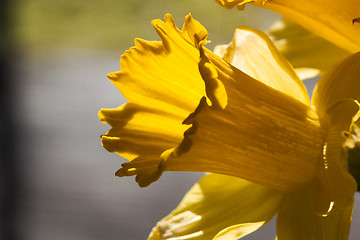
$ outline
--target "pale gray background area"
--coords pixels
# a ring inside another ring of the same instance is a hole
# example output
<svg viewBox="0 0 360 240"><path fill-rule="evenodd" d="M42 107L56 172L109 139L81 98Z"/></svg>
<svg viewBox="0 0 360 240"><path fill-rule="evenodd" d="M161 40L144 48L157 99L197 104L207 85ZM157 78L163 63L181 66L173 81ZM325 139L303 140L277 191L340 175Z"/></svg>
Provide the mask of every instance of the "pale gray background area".
<svg viewBox="0 0 360 240"><path fill-rule="evenodd" d="M139 188L133 178L117 178L113 174L125 160L114 154L109 153L101 147L99 136L110 128L100 122L96 113L102 108L114 108L126 102L116 88L106 79L106 73L119 70L119 58L123 51L133 45L132 40L111 41L111 51L102 46L94 44L92 48L90 42L109 32L103 29L113 23L116 10L115 1L108 0L99 8L88 8L100 15L83 18L79 14L80 10L87 7L80 5L66 8L66 1L57 1L52 8L46 9L43 4L50 1L24 0L30 10L24 22L24 29L19 28L17 33L19 38L28 37L30 43L24 52L20 51L15 59L14 86L18 138L20 187L19 216L16 228L20 240L144 240L156 222L169 213L179 202L185 193L202 175L201 173L166 173L159 181L144 189ZM230 42L235 26L244 24L264 29L275 19L256 16L239 17L237 22L226 22L230 12L215 5L211 13L219 15L209 16L210 8L205 7L205 3L213 4L210 0L198 1L200 7L182 5L170 6L169 1L132 1L126 1L136 3L140 5L127 15L116 16L116 19L122 19L129 24L108 29L122 35L127 34L129 39L138 36L151 40L157 39L150 24L151 18L163 18L165 12L173 12L178 25L182 24L183 17L189 12L211 30L210 35L213 45ZM275 225L273 220L269 225L245 239L275 239ZM351 239L356 240L360 237L359 222L359 198L357 194ZM41 30L35 20L44 12L44 19L40 21L54 27L54 35L49 34L47 27ZM70 29L80 21L89 31L88 36L81 38L73 32L80 32L85 35L84 28ZM56 23L53 18L62 8L68 15ZM41 46L55 42L61 47L51 47L44 50ZM96 19L102 17L107 19L102 26ZM137 25L136 31L124 27L132 24ZM162 6L167 2L166 8L160 10L156 7ZM34 1L43 8L35 8ZM85 44L72 44L75 40ZM37 33L41 35L36 37L31 34ZM70 16L75 20L69 21Z"/></svg>

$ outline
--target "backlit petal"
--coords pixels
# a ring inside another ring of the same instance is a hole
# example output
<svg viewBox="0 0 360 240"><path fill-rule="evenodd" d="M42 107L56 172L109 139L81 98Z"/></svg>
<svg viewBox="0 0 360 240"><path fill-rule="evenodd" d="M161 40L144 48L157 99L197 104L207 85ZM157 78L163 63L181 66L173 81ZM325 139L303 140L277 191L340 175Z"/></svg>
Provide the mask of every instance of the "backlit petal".
<svg viewBox="0 0 360 240"><path fill-rule="evenodd" d="M325 217L315 214L314 207L316 203L316 194L317 188L315 183L311 183L303 189L292 194L287 195L281 205L280 210L277 216L277 228L278 240L317 240L321 239L332 240L344 240L348 238L350 227L352 211L352 205L345 209L340 209L335 206L334 205L329 215Z"/></svg>
<svg viewBox="0 0 360 240"><path fill-rule="evenodd" d="M236 29L233 40L230 44L225 47L220 46L214 49L214 52L228 62L250 76L277 90L289 95L306 104L309 104L309 99L305 87L289 63L277 49L267 35L260 31L246 27L241 27Z"/></svg>
<svg viewBox="0 0 360 240"><path fill-rule="evenodd" d="M217 72L217 81L221 82L226 90L228 105L223 109L211 106L203 99L197 109L184 123L192 125L184 136L184 140L177 148L168 150L163 154L168 170L181 171L200 171L224 174L240 177L266 186L285 191L291 191L313 178L315 174L315 166L321 155L323 135L316 118L310 107L250 77L224 61L209 51L205 51L203 58L208 58L209 64L202 67L208 67ZM203 74L204 79L210 77Z"/></svg>
<svg viewBox="0 0 360 240"><path fill-rule="evenodd" d="M351 52L355 52L360 50L360 25L357 20L360 16L360 0L347 0L337 1L315 0L215 0L221 5L228 8L236 6L240 9L243 9L246 3L250 3L256 6L272 10L297 23L310 31Z"/></svg>
<svg viewBox="0 0 360 240"><path fill-rule="evenodd" d="M198 71L197 65L199 57L199 52L195 45L199 43L193 39L196 34L204 34L204 38L206 39L207 34L205 29L189 15L186 17L184 26L182 32L177 29L170 15L165 15L166 22L157 19L152 21L152 24L161 38L161 42L152 42L139 39L135 40L135 47L131 48L125 52L120 59L121 71L112 73L108 75L113 84L118 87L124 97L130 102L163 110L172 110L172 112L179 112L183 116L188 115L196 106L199 99L204 93L204 84Z"/></svg>
<svg viewBox="0 0 360 240"><path fill-rule="evenodd" d="M181 31L177 29L170 15L166 15L164 22L155 19L152 23L161 38L162 42L150 42L142 40L135 40L136 46L125 52L120 61L121 71L108 74L109 78L118 88L129 102L118 109L104 109L100 111L99 116L102 122L110 125L112 129L102 136L102 144L109 151L116 152L130 160L132 164L124 163L123 168L116 172L118 176L138 175L137 180L141 186L145 186L159 177L161 173L161 160L160 156L163 151L180 143L183 133L188 127L181 123L196 107L201 97L205 95L204 82L198 70L199 52L197 45L206 43L207 31L189 15L185 19L185 23Z"/></svg>
<svg viewBox="0 0 360 240"><path fill-rule="evenodd" d="M236 240L256 230L271 219L277 211L284 194L250 182L241 179L228 176L212 174L208 174L201 179L198 183L193 186L176 209L158 223L153 229L148 240L165 239L197 239Z"/></svg>
<svg viewBox="0 0 360 240"><path fill-rule="evenodd" d="M278 21L269 28L267 32L275 45L284 56L291 62L295 69L300 68L303 74L304 69L313 69L312 71L315 75L309 77L314 77L317 75L322 74L335 64L338 63L350 55L348 51L338 47L324 39L317 36L301 27L301 26L287 19L283 19Z"/></svg>
<svg viewBox="0 0 360 240"><path fill-rule="evenodd" d="M159 156L163 151L177 143L181 140L183 133L186 128L180 124L182 119L175 115L170 115L168 112L159 110L155 108L148 108L131 103L128 103L116 109L102 109L99 113L100 120L104 123L108 124L112 127L102 138L103 145L109 152L116 152L127 159L132 160L136 157L143 155L151 157Z"/></svg>

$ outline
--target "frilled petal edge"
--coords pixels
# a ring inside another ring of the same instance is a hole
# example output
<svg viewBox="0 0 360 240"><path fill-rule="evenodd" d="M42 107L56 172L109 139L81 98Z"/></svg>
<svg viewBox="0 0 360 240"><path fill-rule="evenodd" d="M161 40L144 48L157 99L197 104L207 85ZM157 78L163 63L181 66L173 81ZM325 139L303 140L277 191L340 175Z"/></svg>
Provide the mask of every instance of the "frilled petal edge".
<svg viewBox="0 0 360 240"><path fill-rule="evenodd" d="M127 121L111 119L113 128L102 137L105 148L131 157L129 162L122 164L122 168L117 172L117 176L129 176L136 175L136 180L140 186L146 186L158 179L163 171L194 171L218 173L243 178L281 191L292 191L309 181L315 176L316 163L321 155L321 148L324 134L319 126L317 116L309 106L251 77L227 63L203 47L207 35L189 15L181 32L173 23L172 19L167 16L166 23L159 21L154 24L163 40L164 46L156 42L156 52L143 41L142 48L135 48L122 58L125 68L112 79L132 105L145 107ZM138 139L150 140L152 133L155 140L154 148L143 147L143 141ZM112 113L105 110L100 113L105 123L110 123ZM125 152L130 148L124 148L121 138L132 145L133 152ZM156 68L158 63L164 62L164 69ZM143 64L149 75L144 75L141 68ZM144 82L141 77L149 76L152 80ZM189 108L202 98L197 108ZM182 95L186 96L191 95L191 99L179 99ZM127 139L122 135L125 130L129 134ZM179 140L180 133L184 133L183 138ZM175 71L170 67L176 64ZM166 87L170 91L163 90L162 86ZM192 75L186 75L188 69ZM169 142L165 140L169 133ZM150 122L149 129L146 122ZM178 88L178 93L173 91ZM155 71L150 70L154 66Z"/></svg>
<svg viewBox="0 0 360 240"><path fill-rule="evenodd" d="M190 15L186 16L182 30L177 29L171 16L166 14L165 21L155 20L151 23L161 38L162 42L151 42L138 39L134 41L136 46L127 51L120 59L121 71L108 74L108 76L112 83L117 86L123 95L129 102L116 109L103 109L98 113L102 122L108 124L112 127L102 138L102 145L111 152L116 152L128 159L132 163L124 163L122 168L115 174L119 176L138 175L137 180L141 186L146 186L157 179L161 175L162 163L160 156L162 152L180 143L184 132L189 126L182 125L182 121L195 109L202 97L206 94L204 83L198 69L199 53L198 46L206 43L207 32L203 26L193 19Z"/></svg>
<svg viewBox="0 0 360 240"><path fill-rule="evenodd" d="M200 57L207 60L200 61L199 68L206 85L208 97L212 88L206 82L214 82L221 83L226 90L227 105L223 109L220 105L209 104L204 97L195 112L188 117L183 123L192 125L184 134L184 138L178 147L163 152L163 158L166 163L166 169L172 171L196 171L209 172L235 176L276 189L284 191L292 191L314 177L316 164L321 156L322 143L324 134L321 129L316 116L310 107L285 94L278 91L250 77L224 61L208 50L204 50ZM219 93L216 99L223 99Z"/></svg>

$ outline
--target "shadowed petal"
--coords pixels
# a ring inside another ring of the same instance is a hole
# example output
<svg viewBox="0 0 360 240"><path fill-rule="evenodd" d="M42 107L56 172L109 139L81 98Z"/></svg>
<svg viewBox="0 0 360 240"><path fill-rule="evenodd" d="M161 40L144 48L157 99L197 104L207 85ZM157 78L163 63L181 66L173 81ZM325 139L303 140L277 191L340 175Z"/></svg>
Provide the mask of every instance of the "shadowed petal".
<svg viewBox="0 0 360 240"><path fill-rule="evenodd" d="M352 205L344 209L339 209L336 205L332 207L332 211L325 217L315 214L314 207L316 203L316 183L311 183L303 189L295 193L287 195L284 200L277 217L277 228L278 240L317 240L321 239L332 240L343 240L348 239L350 228L352 209Z"/></svg>
<svg viewBox="0 0 360 240"><path fill-rule="evenodd" d="M359 110L360 88L359 82L360 70L360 52L352 55L326 73L319 81L313 95L313 101L324 129L328 132L325 143L324 149L323 160L318 168L318 179L319 189L317 207L317 211L321 213L328 207L325 207L332 202L342 209L352 206L353 198L357 187L355 181L348 171L347 159L348 159L347 153L344 148L345 139L343 136L344 131L350 131L351 127L359 118L360 114Z"/></svg>
<svg viewBox="0 0 360 240"><path fill-rule="evenodd" d="M280 210L277 215L277 230L278 240L317 240L322 239L322 231L320 222L322 217L315 214L314 209L315 196L316 192L315 184L313 182L304 188L292 194L288 194L284 199L283 203L280 208Z"/></svg>

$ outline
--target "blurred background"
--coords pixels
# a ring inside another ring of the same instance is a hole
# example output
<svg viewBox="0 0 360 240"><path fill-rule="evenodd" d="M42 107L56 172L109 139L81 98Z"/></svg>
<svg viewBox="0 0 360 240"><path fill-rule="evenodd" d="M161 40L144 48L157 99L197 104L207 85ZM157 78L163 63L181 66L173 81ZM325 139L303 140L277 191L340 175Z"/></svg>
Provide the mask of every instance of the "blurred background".
<svg viewBox="0 0 360 240"><path fill-rule="evenodd" d="M111 154L101 147L100 136L110 128L99 121L97 113L101 108L114 108L126 102L116 88L106 78L107 73L119 70L119 59L121 54L132 45L135 37L151 40L160 40L149 22L156 18L162 19L166 13L171 13L180 29L184 18L189 12L207 28L211 42L208 46L211 50L216 44L229 43L236 26L245 25L263 30L279 17L273 13L248 6L247 11L227 10L208 0L185 0L179 1L157 0L105 0L101 1L77 0L10 0L1 2L0 30L1 50L0 62L1 66L1 159L0 166L1 202L0 237L4 240L137 240L145 239L153 226L177 205L187 190L201 177L202 173L167 173L157 182L144 189L139 188L133 178L117 178L113 174L125 160L115 154ZM275 226L273 221L260 231L245 239L275 239ZM359 224L360 211L357 207L353 224L351 239L356 239L360 232L355 226Z"/></svg>

